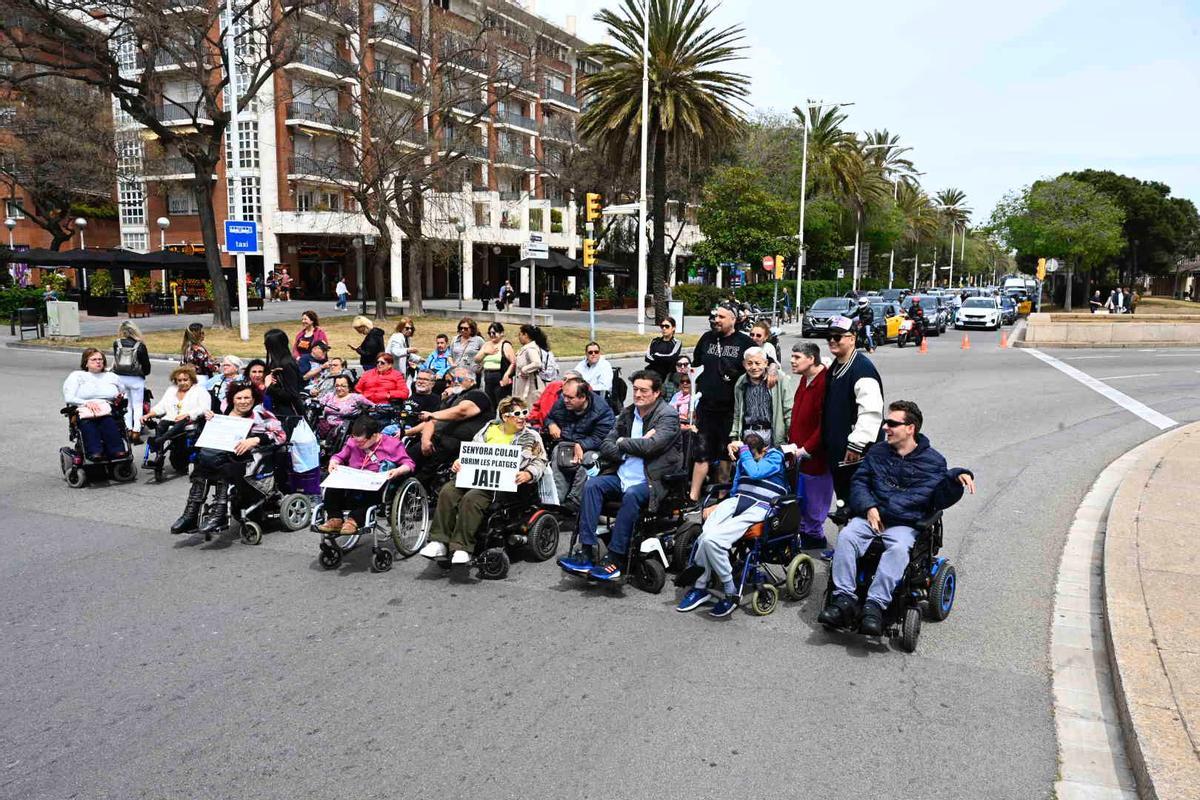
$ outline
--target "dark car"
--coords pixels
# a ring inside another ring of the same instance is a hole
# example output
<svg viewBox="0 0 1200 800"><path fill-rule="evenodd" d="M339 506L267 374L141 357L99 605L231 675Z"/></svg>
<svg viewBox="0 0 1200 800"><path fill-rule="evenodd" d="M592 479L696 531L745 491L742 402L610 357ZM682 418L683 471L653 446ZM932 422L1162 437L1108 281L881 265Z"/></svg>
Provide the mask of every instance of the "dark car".
<svg viewBox="0 0 1200 800"><path fill-rule="evenodd" d="M915 298L919 300L924 316L923 328L925 333L929 335L940 335L944 330L943 316L938 303L938 298L926 295L911 295L903 299L901 306L903 313L907 315Z"/></svg>
<svg viewBox="0 0 1200 800"><path fill-rule="evenodd" d="M849 298L831 297L824 297L815 301L805 313L802 322L802 336L807 338L824 334L828 331L830 317L840 316L847 316L858 307L857 301Z"/></svg>
<svg viewBox="0 0 1200 800"><path fill-rule="evenodd" d="M1018 316L1018 312L1017 305L1013 298L1007 296L999 298L1001 309L1002 324L1007 325L1014 324Z"/></svg>
<svg viewBox="0 0 1200 800"><path fill-rule="evenodd" d="M890 302L898 303L906 296L912 292L908 289L897 288L895 289L886 289L881 292L881 299Z"/></svg>

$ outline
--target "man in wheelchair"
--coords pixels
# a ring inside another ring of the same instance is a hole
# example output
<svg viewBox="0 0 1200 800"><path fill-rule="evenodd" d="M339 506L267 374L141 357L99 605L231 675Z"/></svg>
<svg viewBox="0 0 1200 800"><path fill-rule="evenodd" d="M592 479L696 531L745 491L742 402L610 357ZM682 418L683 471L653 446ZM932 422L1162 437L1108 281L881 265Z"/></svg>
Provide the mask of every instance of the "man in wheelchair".
<svg viewBox="0 0 1200 800"><path fill-rule="evenodd" d="M849 509L854 516L838 536L831 569L834 587L830 602L820 613L817 621L829 627L850 627L859 614L856 592L858 561L877 538L884 547L861 614L859 633L874 636L882 635L884 612L893 600L894 589L905 573L920 521L957 501L964 489L974 494L973 474L967 469L947 469L946 459L930 446L929 440L920 431L924 419L916 403L902 400L891 403L883 423L887 446L876 445L868 449L851 481Z"/></svg>
<svg viewBox="0 0 1200 800"><path fill-rule="evenodd" d="M766 519L775 499L787 493L789 488L784 466L783 452L778 448L770 448L758 433L748 433L737 452L735 476L730 495L720 503L705 510L705 521L696 545L692 568L703 570L691 590L686 593L675 610L682 612L692 611L713 599L708 587L710 573L715 573L722 584L723 596L709 614L714 617L723 617L732 613L737 606L736 589L730 559L730 548L745 534L749 527Z"/></svg>
<svg viewBox="0 0 1200 800"><path fill-rule="evenodd" d="M476 433L493 419L493 405L485 392L477 386L474 371L466 366L451 370L451 383L447 391L447 398L441 408L432 412L420 412L418 424L404 431L404 437L412 437L407 446L407 452L419 470L450 463L458 456L460 443L472 441Z"/></svg>
<svg viewBox="0 0 1200 800"><path fill-rule="evenodd" d="M549 412L546 433L554 444L550 463L560 504L570 512L577 512L587 474L586 469L580 469L585 453L597 451L615 424L615 417L609 404L581 377L567 377L563 382L560 396Z"/></svg>

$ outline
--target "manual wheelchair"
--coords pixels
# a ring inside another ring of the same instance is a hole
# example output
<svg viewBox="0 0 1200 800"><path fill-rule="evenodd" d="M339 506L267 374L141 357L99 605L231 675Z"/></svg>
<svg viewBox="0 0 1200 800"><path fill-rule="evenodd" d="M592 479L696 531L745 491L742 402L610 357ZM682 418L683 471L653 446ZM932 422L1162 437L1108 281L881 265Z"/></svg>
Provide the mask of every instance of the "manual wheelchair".
<svg viewBox="0 0 1200 800"><path fill-rule="evenodd" d="M365 537L370 536L372 568L379 573L391 570L396 552L405 558L411 557L424 545L428 532L430 520L430 503L427 491L417 476L406 476L386 482L380 500L366 507L364 524L355 533L347 535L319 531L319 526L327 520L329 510L322 500L313 508L311 529L321 534L318 561L325 570L338 568L346 554L360 545ZM390 539L395 549L395 554L385 543Z"/></svg>
<svg viewBox="0 0 1200 800"><path fill-rule="evenodd" d="M295 474L288 464L287 445L266 444L256 447L250 453L243 474L229 481L227 516L239 524L241 540L250 545L261 544L265 529L276 525L284 530L297 531L308 525L312 512L314 487L312 481L316 476L310 473ZM202 511L199 528L203 530L203 522L214 514L220 514L219 499L214 498ZM210 541L215 533L204 532L205 541Z"/></svg>
<svg viewBox="0 0 1200 800"><path fill-rule="evenodd" d="M145 442L142 469L153 471L155 483L163 483L165 467L168 462L177 474L186 475L190 465L196 458L195 443L203 429L204 419L202 418L175 429L173 422L165 419L154 419L145 424L153 431Z"/></svg>
<svg viewBox="0 0 1200 800"><path fill-rule="evenodd" d="M956 571L946 558L938 556L943 540L943 511L939 510L915 525L916 535L907 566L901 579L897 582L891 602L884 611L883 635L899 640L902 650L915 652L923 617L932 621L945 620L952 610L957 586ZM856 575L856 594L860 607L865 601L883 549L882 541L876 539L858 561ZM833 577L830 569L822 603L828 605L833 595ZM830 514L836 522L845 522L847 514ZM857 618L847 630L858 632ZM827 558L823 555L824 560L832 561L832 551Z"/></svg>
<svg viewBox="0 0 1200 800"><path fill-rule="evenodd" d="M72 488L82 488L93 480L113 480L121 482L130 482L136 479L133 451L130 447L124 457L112 459L108 458L90 459L85 455L77 405L67 405L59 411L68 421L68 433L71 444L60 448L60 467L68 485ZM122 439L127 440L128 436L124 416L127 398L121 397L112 403L111 416L120 429Z"/></svg>

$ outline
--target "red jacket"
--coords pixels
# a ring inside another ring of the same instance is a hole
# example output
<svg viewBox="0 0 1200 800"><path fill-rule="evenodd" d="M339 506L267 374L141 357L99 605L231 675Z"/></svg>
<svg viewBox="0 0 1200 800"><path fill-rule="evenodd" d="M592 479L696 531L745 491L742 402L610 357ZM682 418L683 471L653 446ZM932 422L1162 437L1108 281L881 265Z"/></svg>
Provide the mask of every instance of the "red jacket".
<svg viewBox="0 0 1200 800"><path fill-rule="evenodd" d="M393 368L385 372L381 372L377 369L369 370L365 372L356 384L355 391L361 394L374 404L384 404L393 399L408 399L409 392L404 371Z"/></svg>
<svg viewBox="0 0 1200 800"><path fill-rule="evenodd" d="M789 442L803 448L812 457L801 462L800 470L803 474L819 475L828 471L827 457L821 438L821 427L828 369L822 369L810 384L806 385L806 378L799 376L799 384L795 393L789 432Z"/></svg>
<svg viewBox="0 0 1200 800"><path fill-rule="evenodd" d="M548 384L530 412L529 424L540 429L545 424L550 411L561 393L563 380L556 380Z"/></svg>

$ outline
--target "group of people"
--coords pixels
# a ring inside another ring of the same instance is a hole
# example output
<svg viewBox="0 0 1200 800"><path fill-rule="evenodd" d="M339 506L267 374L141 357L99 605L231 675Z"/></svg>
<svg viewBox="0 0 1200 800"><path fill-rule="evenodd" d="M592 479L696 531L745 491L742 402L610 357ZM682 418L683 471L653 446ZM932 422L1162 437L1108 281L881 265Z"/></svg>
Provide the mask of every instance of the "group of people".
<svg viewBox="0 0 1200 800"><path fill-rule="evenodd" d="M1097 289L1089 300L1089 308L1092 314L1100 313L1121 314L1127 313L1134 314L1142 296L1132 287L1125 287L1117 286L1111 290L1107 298L1103 298L1101 290Z"/></svg>

